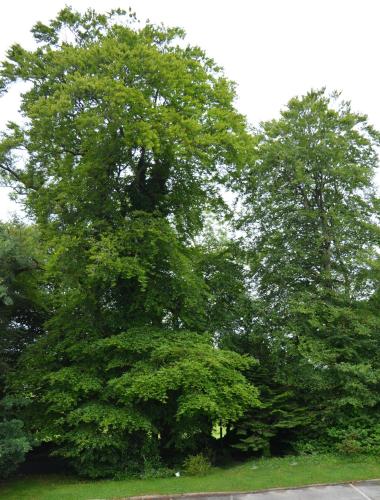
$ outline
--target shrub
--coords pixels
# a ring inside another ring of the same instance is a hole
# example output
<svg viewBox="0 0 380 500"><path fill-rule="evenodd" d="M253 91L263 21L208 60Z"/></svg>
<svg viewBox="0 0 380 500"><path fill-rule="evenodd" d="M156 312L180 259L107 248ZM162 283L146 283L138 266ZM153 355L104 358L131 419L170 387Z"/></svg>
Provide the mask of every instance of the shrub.
<svg viewBox="0 0 380 500"><path fill-rule="evenodd" d="M350 434L345 437L336 446L337 450L341 453L345 455L352 455L359 454L364 451L363 450L359 437L355 434Z"/></svg>
<svg viewBox="0 0 380 500"><path fill-rule="evenodd" d="M187 475L204 475L208 473L211 469L211 464L208 458L201 453L190 456L185 460L184 465L184 469Z"/></svg>
<svg viewBox="0 0 380 500"><path fill-rule="evenodd" d="M336 440L335 446L337 451L343 454L348 455L360 454L379 455L380 453L380 424L363 420L354 423L354 425L343 428L334 428L329 430L329 434Z"/></svg>
<svg viewBox="0 0 380 500"><path fill-rule="evenodd" d="M209 336L183 330L175 331L140 327L96 341L89 339L70 344L65 365L57 369L62 360L57 358L61 348L65 351L68 345L59 339L59 332L51 332L31 346L23 356L19 370L11 382L18 397L23 397L26 386L34 395L27 409L30 428L40 427L39 439L54 446L54 455L63 457L82 476L94 478L141 475L148 465L157 468L157 462L170 463L169 456L179 460L204 448L211 439L209 422L221 418L225 421L236 421L247 407L257 405L257 390L248 382L243 373L252 365L251 359L230 351L215 348ZM53 338L57 343L51 358L46 360L46 346Z"/></svg>
<svg viewBox="0 0 380 500"><path fill-rule="evenodd" d="M0 478L8 477L11 473L15 471L20 463L24 461L25 455L31 448L30 442L29 441L23 430L23 423L19 420L14 419L0 422Z"/></svg>
<svg viewBox="0 0 380 500"><path fill-rule="evenodd" d="M170 468L163 466L153 467L149 466L145 468L143 473L138 476L142 479L149 479L164 478L173 477L174 473L174 470Z"/></svg>

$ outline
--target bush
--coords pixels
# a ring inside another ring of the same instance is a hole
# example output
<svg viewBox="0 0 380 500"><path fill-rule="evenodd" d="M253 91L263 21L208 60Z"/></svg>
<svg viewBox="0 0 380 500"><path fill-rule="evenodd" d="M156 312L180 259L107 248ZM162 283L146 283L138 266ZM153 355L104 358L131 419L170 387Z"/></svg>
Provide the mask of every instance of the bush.
<svg viewBox="0 0 380 500"><path fill-rule="evenodd" d="M334 453L337 451L336 448L332 442L331 437L326 435L319 435L313 439L301 438L293 443L292 442L293 451L297 454L302 456L313 455L322 455Z"/></svg>
<svg viewBox="0 0 380 500"><path fill-rule="evenodd" d="M140 327L96 341L89 339L68 345L60 337L59 331L51 332L28 348L11 383L19 398L24 396L25 387L34 395L27 409L29 429L40 428L39 439L54 446L54 455L64 457L80 476L93 478L134 476L143 474L148 465L154 469L160 468L160 461L170 464L172 459L181 462L184 457L203 449L211 440L209 421L213 419L237 420L246 408L257 403L257 390L249 384L243 373L252 365L251 360L233 352L215 348L209 336L183 330L175 331ZM51 359L46 360L46 344L54 339L55 345ZM60 348L67 350L66 366L57 367L61 362Z"/></svg>
<svg viewBox="0 0 380 500"><path fill-rule="evenodd" d="M186 474L191 475L204 475L208 473L211 469L211 464L208 458L201 453L191 456L186 459L184 463L184 470Z"/></svg>
<svg viewBox="0 0 380 500"><path fill-rule="evenodd" d="M24 461L25 455L31 448L29 440L23 430L23 423L19 420L14 419L12 420L0 422L0 478L5 478L15 471L20 463Z"/></svg>
<svg viewBox="0 0 380 500"><path fill-rule="evenodd" d="M164 478L173 477L174 475L174 470L165 466L151 467L147 466L144 471L139 477L142 479L149 479Z"/></svg>
<svg viewBox="0 0 380 500"><path fill-rule="evenodd" d="M357 422L356 425L341 429L339 428L330 429L329 433L336 441L335 447L337 451L345 455L365 454L374 455L380 455L380 424L366 425L366 422L361 422L360 427Z"/></svg>
<svg viewBox="0 0 380 500"><path fill-rule="evenodd" d="M128 455L127 462L123 465L123 470L115 471L112 475L113 479L122 480L130 478L149 479L166 478L174 476L174 470L166 466L162 461L158 454L158 451L153 441L142 443L135 449L135 453ZM132 446L129 446L129 450L131 450Z"/></svg>
<svg viewBox="0 0 380 500"><path fill-rule="evenodd" d="M361 444L356 435L348 435L348 436L344 438L341 442L336 445L337 451L344 455L354 455L361 454L363 451Z"/></svg>

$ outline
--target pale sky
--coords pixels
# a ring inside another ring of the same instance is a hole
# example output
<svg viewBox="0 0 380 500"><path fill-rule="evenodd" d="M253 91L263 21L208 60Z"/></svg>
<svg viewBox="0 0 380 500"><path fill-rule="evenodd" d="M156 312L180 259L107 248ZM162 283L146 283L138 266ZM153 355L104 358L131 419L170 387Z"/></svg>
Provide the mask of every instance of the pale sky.
<svg viewBox="0 0 380 500"><path fill-rule="evenodd" d="M32 38L29 32L34 23L38 21L48 22L66 3L81 11L91 7L101 12L120 7L126 9L131 6L140 20L185 27L188 42L200 46L224 68L227 76L238 84L238 109L247 116L250 123L256 124L262 120L273 119L292 96L306 93L309 89L325 86L330 90L342 90L344 98L352 101L353 110L368 114L370 122L380 130L380 74L379 65L380 33L379 25L380 13L380 0L212 0L73 0L5 0L0 4L0 59L4 59L5 52L12 43L17 42L24 46L30 46ZM17 92L0 99L0 130L8 119L16 119L18 103ZM5 219L17 208L9 199L5 189L0 189L0 218Z"/></svg>

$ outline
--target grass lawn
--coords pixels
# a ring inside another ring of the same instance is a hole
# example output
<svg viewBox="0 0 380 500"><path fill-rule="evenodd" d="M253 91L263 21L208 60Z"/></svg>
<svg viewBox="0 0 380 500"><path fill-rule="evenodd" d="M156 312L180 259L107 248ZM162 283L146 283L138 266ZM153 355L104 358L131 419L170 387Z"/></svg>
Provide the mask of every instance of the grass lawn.
<svg viewBox="0 0 380 500"><path fill-rule="evenodd" d="M366 457L345 458L333 456L310 456L308 457L294 457L263 459L247 462L241 465L223 469L216 468L206 476L198 477L186 477L159 479L102 480L98 481L81 480L74 477L52 476L33 476L18 478L0 484L0 499L5 500L27 499L34 500L79 500L121 498L135 495L181 493L208 491L246 491L276 487L287 487L305 485L315 483L329 483L367 479L380 478L380 458Z"/></svg>

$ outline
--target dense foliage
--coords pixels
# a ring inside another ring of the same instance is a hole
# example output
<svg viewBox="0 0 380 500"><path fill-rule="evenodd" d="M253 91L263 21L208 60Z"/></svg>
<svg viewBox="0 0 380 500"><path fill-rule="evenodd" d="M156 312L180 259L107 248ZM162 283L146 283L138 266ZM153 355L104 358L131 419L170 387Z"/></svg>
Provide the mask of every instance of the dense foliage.
<svg viewBox="0 0 380 500"><path fill-rule="evenodd" d="M208 465L208 460L241 453L262 455L335 450L344 453L379 453L380 379L379 288L379 204L374 185L379 135L367 122L366 117L352 112L349 104L321 89L292 100L279 118L252 132L234 106L235 86L224 76L222 70L197 47L184 46L182 29L148 25L139 27L133 14L115 10L106 16L89 11L82 15L66 7L49 25L38 23L32 30L36 44L34 51L13 45L0 69L0 89L6 93L15 81L28 82L28 90L22 95L21 124L9 123L0 140L0 178L22 202L30 223L13 222L0 225L0 376L2 396L9 409L1 427L14 465L30 447L19 422L33 441L65 459L79 474L94 477L149 473L182 464ZM235 191L237 201L234 210L224 201Z"/></svg>
<svg viewBox="0 0 380 500"><path fill-rule="evenodd" d="M15 471L20 463L24 460L25 455L31 448L30 442L23 430L23 425L22 421L14 419L4 421L0 421L0 478L8 477L11 473Z"/></svg>
<svg viewBox="0 0 380 500"><path fill-rule="evenodd" d="M336 95L328 96L322 89L291 101L279 120L263 124L258 134L257 159L244 174L244 209L240 221L246 232L245 243L255 295L253 303L258 312L252 327L253 342L252 349L261 360L257 344L259 337L265 346L264 370L271 366L259 384L269 404L267 422L272 426L263 433L274 441L274 447L279 445L278 430L287 443L305 439L311 447L329 443L337 425L343 435L356 419L377 421L380 409L380 367L378 353L380 342L378 314L371 298L377 287L376 263L379 241L379 202L375 192L373 180L378 161L376 152L379 136L367 123L366 117L351 112L349 103L340 103ZM255 434L258 423L252 420L243 424ZM248 443L257 443L257 438L246 436Z"/></svg>
<svg viewBox="0 0 380 500"><path fill-rule="evenodd" d="M133 473L160 464L161 457L170 462L176 457L211 446L213 422L221 422L225 425L238 419L248 407L257 405L257 392L247 382L241 372L249 368L252 361L233 352L215 349L207 336L183 330L175 331L139 327L120 334L99 339L91 338L76 340L68 333L63 337L57 332L50 333L27 352L23 359L22 367L13 384L19 394L32 403L24 409L24 416L32 425L32 431L41 441L59 443L59 453L72 460L79 473L94 477L112 474L116 471Z"/></svg>
<svg viewBox="0 0 380 500"><path fill-rule="evenodd" d="M256 391L241 374L252 364L238 354L217 350L210 335L205 311L211 292L202 274L195 272L197 252L192 242L202 229L205 210L221 210L225 207L217 187L228 170L241 166L251 140L245 129L245 121L233 108L234 89L214 63L197 48L181 48L175 41L183 36L181 30L150 26L134 28L134 19L117 12L104 17L89 11L83 17L67 8L48 26L38 25L32 30L39 47L31 53L18 46L11 47L1 73L4 88L19 79L31 82L31 88L23 96L22 111L26 118L23 128L10 123L2 144L4 178L25 194L27 211L36 222L46 251L45 276L51 317L45 322L46 334L24 353L14 376L8 376L10 392L30 400L30 407L22 410L31 431L43 442L53 442L57 452L69 458L79 472L92 476L111 475L170 455L170 449L197 451L210 440L214 422L232 422L241 416L245 408L257 403ZM14 148L24 148L26 159L20 167ZM63 41L69 31L72 41Z"/></svg>
<svg viewBox="0 0 380 500"><path fill-rule="evenodd" d="M47 317L47 313L44 304L44 290L42 284L42 260L38 236L34 227L27 227L18 222L0 224L0 350L1 354L0 361L0 395L3 389L4 378L9 370L13 367L26 346L34 341L43 331L43 324Z"/></svg>

